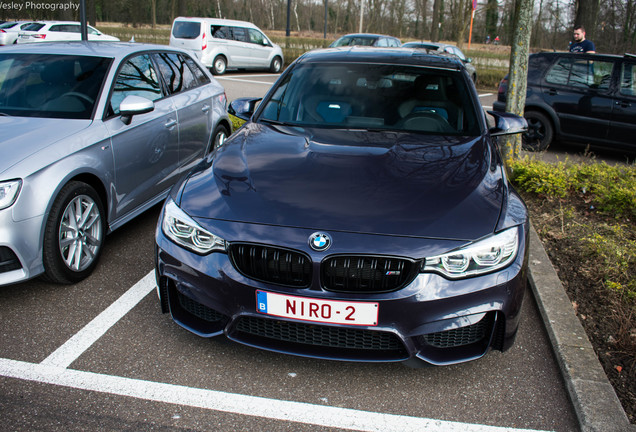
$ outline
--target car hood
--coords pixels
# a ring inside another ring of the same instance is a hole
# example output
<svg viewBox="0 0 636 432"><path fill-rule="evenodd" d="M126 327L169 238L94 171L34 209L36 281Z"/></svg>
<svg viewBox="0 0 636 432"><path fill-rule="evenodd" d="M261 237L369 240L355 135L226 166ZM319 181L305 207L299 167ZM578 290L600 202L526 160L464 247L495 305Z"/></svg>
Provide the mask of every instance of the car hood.
<svg viewBox="0 0 636 432"><path fill-rule="evenodd" d="M485 137L466 137L430 136L382 131L348 131L328 129L298 129L249 123L194 172L184 185L180 203L181 208L193 217L322 230L451 239L473 240L492 233L498 221L506 191L501 167Z"/></svg>
<svg viewBox="0 0 636 432"><path fill-rule="evenodd" d="M2 155L0 159L0 173L4 172L21 161L53 144L70 136L84 129L90 124L90 120L65 120L45 118L0 116L0 151Z"/></svg>

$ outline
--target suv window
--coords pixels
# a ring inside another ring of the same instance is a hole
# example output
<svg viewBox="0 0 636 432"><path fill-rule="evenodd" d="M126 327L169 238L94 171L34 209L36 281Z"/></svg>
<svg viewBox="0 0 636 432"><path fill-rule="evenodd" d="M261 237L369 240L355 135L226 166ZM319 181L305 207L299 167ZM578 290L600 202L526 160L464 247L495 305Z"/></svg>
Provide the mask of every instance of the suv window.
<svg viewBox="0 0 636 432"><path fill-rule="evenodd" d="M80 33L80 26L78 25L74 25L67 24L63 25L55 25L50 27L49 31L54 32L67 32Z"/></svg>
<svg viewBox="0 0 636 432"><path fill-rule="evenodd" d="M200 34L200 22L180 21L176 21L173 26L172 33L175 38L188 39L196 39Z"/></svg>
<svg viewBox="0 0 636 432"><path fill-rule="evenodd" d="M620 91L622 95L632 96L636 96L636 64L632 63L623 63L621 70Z"/></svg>
<svg viewBox="0 0 636 432"><path fill-rule="evenodd" d="M117 115L119 114L119 107L124 98L130 95L137 95L153 101L162 97L162 93L157 74L149 55L144 54L130 59L122 66L117 77L111 98L110 104L111 112Z"/></svg>
<svg viewBox="0 0 636 432"><path fill-rule="evenodd" d="M546 76L546 82L553 84L572 86L576 87L602 89L609 89L613 65L613 62L584 59L566 58L561 58L552 67L548 72Z"/></svg>

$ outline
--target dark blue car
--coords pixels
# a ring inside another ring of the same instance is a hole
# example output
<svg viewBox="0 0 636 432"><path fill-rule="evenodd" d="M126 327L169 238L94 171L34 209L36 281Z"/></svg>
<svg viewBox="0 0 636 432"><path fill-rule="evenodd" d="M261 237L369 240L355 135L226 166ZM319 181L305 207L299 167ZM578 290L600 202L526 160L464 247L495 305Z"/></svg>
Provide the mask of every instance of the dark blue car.
<svg viewBox="0 0 636 432"><path fill-rule="evenodd" d="M179 325L205 338L221 335L250 346L295 355L350 361L406 361L410 364L449 364L479 358L492 349L509 349L517 331L526 284L528 221L526 206L508 182L493 136L522 132L527 124L520 116L493 112L496 126L489 130L472 81L459 60L400 48L387 50L351 47L316 51L303 55L288 68L254 111L255 99L234 102L233 113L249 121L174 188L162 212L157 230L156 270L161 306Z"/></svg>

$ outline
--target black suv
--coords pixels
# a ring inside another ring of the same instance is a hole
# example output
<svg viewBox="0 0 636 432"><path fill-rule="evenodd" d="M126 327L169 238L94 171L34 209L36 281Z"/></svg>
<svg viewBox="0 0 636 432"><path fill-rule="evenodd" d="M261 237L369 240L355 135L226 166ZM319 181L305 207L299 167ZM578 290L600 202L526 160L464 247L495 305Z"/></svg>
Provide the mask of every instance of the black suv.
<svg viewBox="0 0 636 432"><path fill-rule="evenodd" d="M611 55L553 52L530 54L529 59L525 116L528 122L528 132L523 135L523 149L533 151L545 150L554 139L632 150L636 150L636 55L628 54L623 56ZM508 81L506 76L499 85L498 100L492 105L495 111L505 112Z"/></svg>

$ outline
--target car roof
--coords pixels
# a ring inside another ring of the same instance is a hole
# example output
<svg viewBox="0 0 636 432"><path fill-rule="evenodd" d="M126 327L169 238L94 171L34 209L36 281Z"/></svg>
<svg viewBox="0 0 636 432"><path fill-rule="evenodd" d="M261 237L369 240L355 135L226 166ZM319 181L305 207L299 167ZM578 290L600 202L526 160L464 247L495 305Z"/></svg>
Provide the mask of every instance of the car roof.
<svg viewBox="0 0 636 432"><path fill-rule="evenodd" d="M353 34L348 34L344 35L337 39L352 37L363 38L372 38L385 37L397 39L397 38L388 35L369 33L351 33Z"/></svg>
<svg viewBox="0 0 636 432"><path fill-rule="evenodd" d="M529 55L534 57L538 56L553 57L571 57L592 56L596 58L615 59L634 58L634 54L629 54L627 53L623 55L612 54L590 53L569 52L563 51L545 51L531 54Z"/></svg>
<svg viewBox="0 0 636 432"><path fill-rule="evenodd" d="M297 62L327 63L336 62L365 63L372 63L404 65L422 66L438 68L459 70L465 68L460 60L455 56L435 53L431 54L412 48L378 48L354 46L341 47L322 49L311 51L302 55Z"/></svg>
<svg viewBox="0 0 636 432"><path fill-rule="evenodd" d="M123 58L135 53L145 51L153 51L157 50L187 53L189 52L179 48L166 45L160 45L130 42L88 41L71 41L69 42L51 42L35 44L21 44L6 46L0 51L0 55L6 53L48 54L94 56L110 58Z"/></svg>
<svg viewBox="0 0 636 432"><path fill-rule="evenodd" d="M68 21L48 20L36 20L31 22L35 23L47 25L64 24L75 24L73 25L82 24L78 21Z"/></svg>
<svg viewBox="0 0 636 432"><path fill-rule="evenodd" d="M428 46L440 48L450 46L456 46L454 45L440 42L414 41L410 41L412 42L407 42L403 45L412 44L410 45Z"/></svg>

